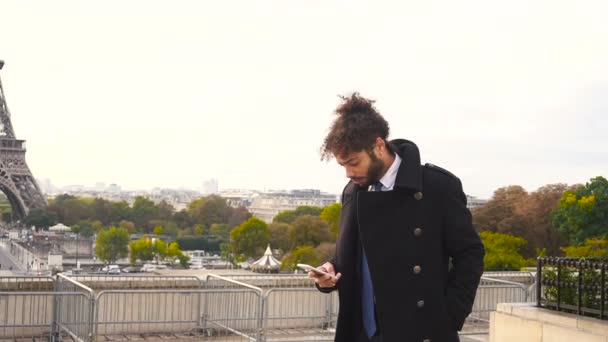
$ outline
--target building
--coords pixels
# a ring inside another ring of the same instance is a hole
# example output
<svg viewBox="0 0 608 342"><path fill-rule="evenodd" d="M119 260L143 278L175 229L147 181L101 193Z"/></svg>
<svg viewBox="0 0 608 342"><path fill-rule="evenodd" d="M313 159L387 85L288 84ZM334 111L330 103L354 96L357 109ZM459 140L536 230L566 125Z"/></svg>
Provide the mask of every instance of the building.
<svg viewBox="0 0 608 342"><path fill-rule="evenodd" d="M467 200L467 208L470 210L483 206L489 201L485 199L480 199L473 196L467 195L466 194Z"/></svg>
<svg viewBox="0 0 608 342"><path fill-rule="evenodd" d="M319 190L310 189L281 191L273 191L261 193L257 196L252 198L252 202L248 209L254 216L270 223L274 217L281 211L294 210L300 206L311 206L324 207L333 204L337 202L337 196L332 194L323 193Z"/></svg>
<svg viewBox="0 0 608 342"><path fill-rule="evenodd" d="M201 192L204 195L218 194L219 192L219 187L218 180L216 179L208 179L210 180L205 180L202 185Z"/></svg>

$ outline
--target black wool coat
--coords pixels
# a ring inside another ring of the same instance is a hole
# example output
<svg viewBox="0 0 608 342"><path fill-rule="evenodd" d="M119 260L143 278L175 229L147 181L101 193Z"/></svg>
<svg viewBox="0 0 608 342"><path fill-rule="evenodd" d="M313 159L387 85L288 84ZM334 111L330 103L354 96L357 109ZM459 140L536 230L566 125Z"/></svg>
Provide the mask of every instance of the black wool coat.
<svg viewBox="0 0 608 342"><path fill-rule="evenodd" d="M470 211L466 207L466 198L459 179L447 171L431 164L421 165L418 149L414 143L402 139L389 142L389 148L402 158L393 191L371 192L351 182L343 190L340 227L335 256L331 261L342 277L334 289L319 289L324 292L339 291L340 308L337 325L335 342L353 342L361 331L361 286L360 263L362 246L367 256L374 289L377 319L384 342L450 342L459 341L457 331L461 329L466 317L470 314L483 268L484 249L479 236L473 229Z"/></svg>

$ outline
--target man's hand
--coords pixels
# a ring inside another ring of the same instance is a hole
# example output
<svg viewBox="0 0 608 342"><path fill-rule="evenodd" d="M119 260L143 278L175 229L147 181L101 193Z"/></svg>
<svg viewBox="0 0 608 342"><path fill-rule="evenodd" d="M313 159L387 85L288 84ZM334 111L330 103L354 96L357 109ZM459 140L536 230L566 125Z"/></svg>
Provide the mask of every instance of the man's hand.
<svg viewBox="0 0 608 342"><path fill-rule="evenodd" d="M335 287L341 276L341 273L335 274L334 266L329 262L327 262L317 268L322 269L331 274L332 275L320 275L312 271L308 273L308 276L314 280L321 288L330 288Z"/></svg>

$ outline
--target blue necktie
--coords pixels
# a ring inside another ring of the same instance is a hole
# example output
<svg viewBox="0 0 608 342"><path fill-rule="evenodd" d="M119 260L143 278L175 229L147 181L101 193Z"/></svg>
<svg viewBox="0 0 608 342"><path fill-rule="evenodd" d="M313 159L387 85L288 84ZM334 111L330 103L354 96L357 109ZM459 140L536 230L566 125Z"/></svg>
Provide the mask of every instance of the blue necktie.
<svg viewBox="0 0 608 342"><path fill-rule="evenodd" d="M377 329L375 318L373 286L369 269L367 258L363 249L362 254L361 272L362 276L362 312L363 324L366 334L370 338L374 335ZM372 185L373 191L382 191L382 185L379 181Z"/></svg>

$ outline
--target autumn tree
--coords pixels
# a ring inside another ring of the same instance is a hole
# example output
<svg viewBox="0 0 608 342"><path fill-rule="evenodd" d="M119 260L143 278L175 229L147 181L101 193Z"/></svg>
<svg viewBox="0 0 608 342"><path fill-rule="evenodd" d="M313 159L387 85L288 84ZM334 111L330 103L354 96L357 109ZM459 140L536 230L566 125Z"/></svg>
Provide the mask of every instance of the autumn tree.
<svg viewBox="0 0 608 342"><path fill-rule="evenodd" d="M473 210L473 224L477 231L489 231L514 234L517 235L523 230L522 225L521 218L515 215L516 207L517 203L527 196L527 192L520 186L514 185L497 189L494 193L492 198L483 206Z"/></svg>

